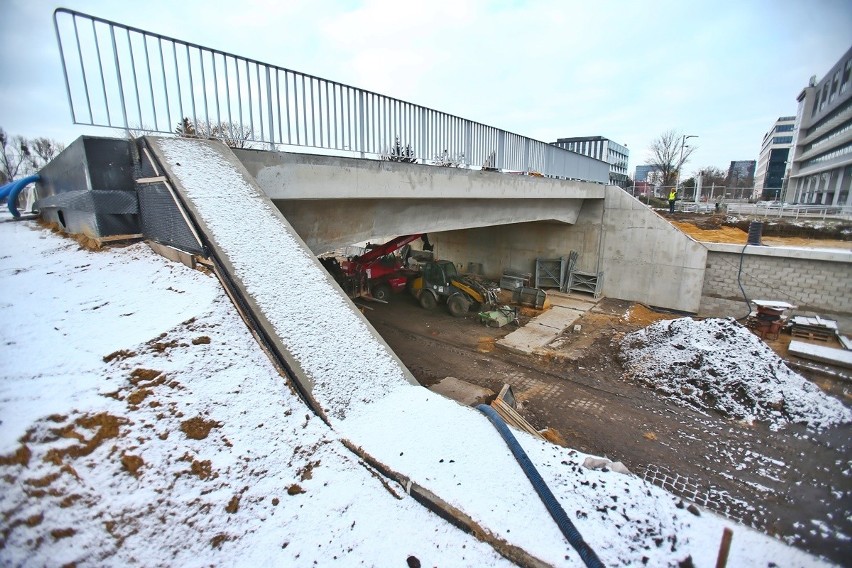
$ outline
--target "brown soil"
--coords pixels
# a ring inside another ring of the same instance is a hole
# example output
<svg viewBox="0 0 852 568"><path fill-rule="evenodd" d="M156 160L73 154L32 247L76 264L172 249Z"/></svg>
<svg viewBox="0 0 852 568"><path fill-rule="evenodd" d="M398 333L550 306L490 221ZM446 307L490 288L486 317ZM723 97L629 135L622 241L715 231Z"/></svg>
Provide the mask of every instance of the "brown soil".
<svg viewBox="0 0 852 568"><path fill-rule="evenodd" d="M138 456L127 454L121 455L121 462L124 468L135 477L138 477L140 475L139 471L144 464L144 462L142 458Z"/></svg>
<svg viewBox="0 0 852 568"><path fill-rule="evenodd" d="M135 352L127 350L120 350L112 353L108 355L103 357L103 362L108 363L114 360L119 361L136 356Z"/></svg>
<svg viewBox="0 0 852 568"><path fill-rule="evenodd" d="M100 413L96 415L85 415L79 418L72 424L59 429L51 429L52 433L59 437L78 439L83 444L73 445L62 449L54 448L47 452L44 460L60 466L67 457L76 459L90 454L106 440L116 438L119 434L120 425L127 421L106 413ZM83 432L77 431L78 426Z"/></svg>
<svg viewBox="0 0 852 568"><path fill-rule="evenodd" d="M158 377L162 373L160 371L152 370L151 369L137 368L132 371L130 375L130 382L135 386L139 386L142 381L152 381Z"/></svg>
<svg viewBox="0 0 852 568"><path fill-rule="evenodd" d="M137 405L141 403L144 399L152 393L152 391L148 389L139 389L130 394L127 398L127 402L132 405Z"/></svg>
<svg viewBox="0 0 852 568"><path fill-rule="evenodd" d="M229 502L225 509L227 513L232 514L236 513L239 508L240 497L238 495L234 495Z"/></svg>
<svg viewBox="0 0 852 568"><path fill-rule="evenodd" d="M76 534L76 530L71 528L67 528L63 529L57 529L51 530L50 534L54 539L58 540L70 537Z"/></svg>
<svg viewBox="0 0 852 568"><path fill-rule="evenodd" d="M626 313L628 317L628 322L632 325L643 327L662 320L674 319L679 316L674 315L663 312L653 310L642 304L635 304L630 307Z"/></svg>
<svg viewBox="0 0 852 568"><path fill-rule="evenodd" d="M287 491L288 495L292 496L300 494L305 493L305 491L300 485L296 484L293 484L288 487Z"/></svg>
<svg viewBox="0 0 852 568"><path fill-rule="evenodd" d="M312 479L312 473L314 468L320 465L320 461L318 459L317 461L309 463L299 470L299 476L301 481L304 481Z"/></svg>
<svg viewBox="0 0 852 568"><path fill-rule="evenodd" d="M723 225L719 216L697 216L683 217L672 219L671 223L687 235L700 242L739 244L746 245L748 234L741 226ZM783 246L813 248L834 248L844 250L852 250L852 241L835 238L816 238L813 232L809 235L796 235L794 230L788 231L791 235L785 235L783 231L776 230L777 235L764 234L761 239L762 244L773 246ZM827 234L834 236L836 232L832 231Z"/></svg>
<svg viewBox="0 0 852 568"><path fill-rule="evenodd" d="M0 466L17 465L27 466L31 457L31 452L26 444L22 443L14 453L6 456L0 456Z"/></svg>
<svg viewBox="0 0 852 568"><path fill-rule="evenodd" d="M192 340L192 344L195 345L206 344L210 344L211 340L210 337L206 336L202 336Z"/></svg>
<svg viewBox="0 0 852 568"><path fill-rule="evenodd" d="M193 460L191 466L191 470L192 474L198 476L199 478L204 480L210 478L213 474L212 469L212 465L210 460L202 460L204 461Z"/></svg>
<svg viewBox="0 0 852 568"><path fill-rule="evenodd" d="M187 438L198 440L202 440L206 438L212 429L221 427L222 423L210 420L204 420L202 417L198 416L182 422L180 429L183 431Z"/></svg>

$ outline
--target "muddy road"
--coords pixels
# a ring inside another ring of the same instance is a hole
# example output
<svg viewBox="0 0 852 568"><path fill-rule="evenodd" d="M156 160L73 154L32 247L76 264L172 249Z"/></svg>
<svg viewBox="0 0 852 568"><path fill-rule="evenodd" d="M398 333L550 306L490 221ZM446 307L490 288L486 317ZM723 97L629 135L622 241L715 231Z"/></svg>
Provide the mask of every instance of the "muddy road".
<svg viewBox="0 0 852 568"><path fill-rule="evenodd" d="M555 428L567 446L625 463L633 473L687 500L838 563L847 563L852 551L852 455L849 448L852 425L842 425L817 434L800 426L788 426L775 433L763 424L748 425L674 405L648 389L622 379L622 368L617 356L617 340L625 333L643 327L655 319L672 317L631 318L631 303L605 299L579 321L581 333L565 335L555 342L557 348L542 357L516 355L495 346L495 341L516 329L513 324L497 330L480 325L474 313L464 318L451 318L444 305L431 312L421 309L409 295L394 296L389 304L370 303L364 314L421 383L427 387L450 375L498 393L503 384L510 384L521 404L520 413L537 428Z"/></svg>

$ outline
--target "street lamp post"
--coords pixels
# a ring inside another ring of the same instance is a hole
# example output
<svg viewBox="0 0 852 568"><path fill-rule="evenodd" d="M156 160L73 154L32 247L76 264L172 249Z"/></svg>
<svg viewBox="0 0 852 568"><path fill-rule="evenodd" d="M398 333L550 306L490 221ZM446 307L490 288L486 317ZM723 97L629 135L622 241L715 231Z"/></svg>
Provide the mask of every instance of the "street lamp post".
<svg viewBox="0 0 852 568"><path fill-rule="evenodd" d="M698 135L683 135L682 138L680 157L678 164L677 176L676 181L675 188L675 193L677 193L679 187L680 181L680 176L682 165L684 148L686 139L699 137Z"/></svg>

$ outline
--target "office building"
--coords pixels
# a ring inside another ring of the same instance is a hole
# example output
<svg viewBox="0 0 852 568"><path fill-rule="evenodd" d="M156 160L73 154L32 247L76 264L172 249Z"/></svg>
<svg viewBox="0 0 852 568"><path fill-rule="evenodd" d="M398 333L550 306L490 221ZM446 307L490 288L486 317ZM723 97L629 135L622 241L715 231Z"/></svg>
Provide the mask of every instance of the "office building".
<svg viewBox="0 0 852 568"><path fill-rule="evenodd" d="M852 206L852 193L849 188L852 181L852 76L852 46L831 69L818 83L815 76L797 97L799 103L785 195L785 200L792 203Z"/></svg>
<svg viewBox="0 0 852 568"><path fill-rule="evenodd" d="M731 161L725 180L727 198L737 200L743 200L751 198L753 192L754 176L756 164L756 160L741 160L739 161Z"/></svg>
<svg viewBox="0 0 852 568"><path fill-rule="evenodd" d="M796 116L782 116L777 119L770 130L766 133L763 139L755 173L753 199L757 201L780 200L789 154L792 147Z"/></svg>
<svg viewBox="0 0 852 568"><path fill-rule="evenodd" d="M652 165L639 165L635 167L634 182L647 182L652 183L655 182L653 173L657 173L657 167ZM648 179L650 175L651 179Z"/></svg>
<svg viewBox="0 0 852 568"><path fill-rule="evenodd" d="M628 178L627 172L629 152L627 147L600 136L582 137L561 138L552 144L568 150L607 162L610 166L609 181L611 185L623 186Z"/></svg>

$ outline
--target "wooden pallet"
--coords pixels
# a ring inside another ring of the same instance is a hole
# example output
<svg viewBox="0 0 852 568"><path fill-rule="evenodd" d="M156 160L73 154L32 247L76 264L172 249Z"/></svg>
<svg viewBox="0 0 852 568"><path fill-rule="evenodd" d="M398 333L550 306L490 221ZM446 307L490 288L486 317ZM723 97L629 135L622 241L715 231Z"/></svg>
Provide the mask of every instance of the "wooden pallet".
<svg viewBox="0 0 852 568"><path fill-rule="evenodd" d="M835 334L828 332L804 329L801 329L794 326L791 330L791 335L794 337L822 341L827 342L833 338Z"/></svg>

